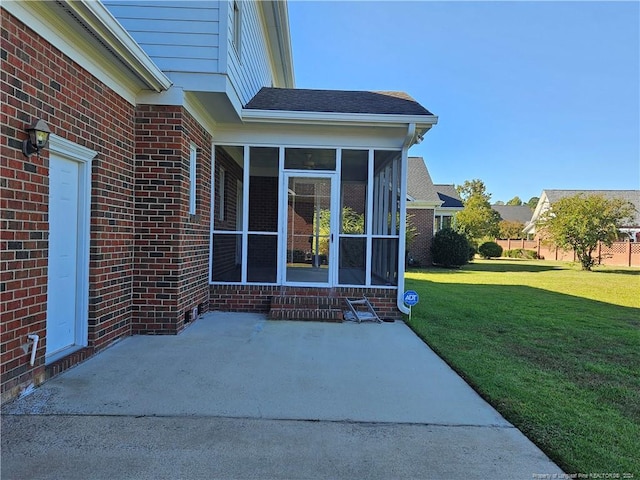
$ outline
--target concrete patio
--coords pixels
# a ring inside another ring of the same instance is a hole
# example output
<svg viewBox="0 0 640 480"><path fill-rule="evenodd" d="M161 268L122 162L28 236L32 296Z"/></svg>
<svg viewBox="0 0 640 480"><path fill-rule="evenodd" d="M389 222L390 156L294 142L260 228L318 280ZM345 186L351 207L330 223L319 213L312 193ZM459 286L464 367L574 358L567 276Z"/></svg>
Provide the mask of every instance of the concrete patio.
<svg viewBox="0 0 640 480"><path fill-rule="evenodd" d="M483 400L401 322L373 324L267 321L263 315L218 313L203 316L178 336L132 336L2 408L2 479L87 479L230 478L282 479L519 478L532 478L534 474L559 474L563 473L533 444Z"/></svg>

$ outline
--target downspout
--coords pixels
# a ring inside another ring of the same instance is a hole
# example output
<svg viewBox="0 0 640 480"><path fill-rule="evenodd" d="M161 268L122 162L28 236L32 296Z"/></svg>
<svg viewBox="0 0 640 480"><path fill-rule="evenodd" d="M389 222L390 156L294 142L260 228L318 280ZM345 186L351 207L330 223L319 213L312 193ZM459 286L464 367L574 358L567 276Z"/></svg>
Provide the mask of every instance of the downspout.
<svg viewBox="0 0 640 480"><path fill-rule="evenodd" d="M408 149L414 143L416 134L416 123L409 123L406 137L403 143L401 155L401 174L400 197L400 236L398 262L398 279L397 302L397 307L399 311L405 314L409 314L409 309L404 303L404 282L405 268L406 246L406 207L407 185L408 153Z"/></svg>

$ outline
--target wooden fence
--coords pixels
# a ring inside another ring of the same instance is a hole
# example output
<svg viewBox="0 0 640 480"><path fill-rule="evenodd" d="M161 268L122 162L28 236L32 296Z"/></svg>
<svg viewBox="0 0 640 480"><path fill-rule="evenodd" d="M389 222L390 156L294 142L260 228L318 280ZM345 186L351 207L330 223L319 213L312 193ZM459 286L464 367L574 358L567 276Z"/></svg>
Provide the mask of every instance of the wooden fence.
<svg viewBox="0 0 640 480"><path fill-rule="evenodd" d="M627 242L615 242L609 247L599 242L597 247L594 253L597 263L604 265L621 266L640 266L640 243ZM504 250L519 249L523 249L535 251L539 259L569 261L577 261L577 258L573 250L565 250L546 244L539 239L535 240L513 239L497 239L495 240Z"/></svg>

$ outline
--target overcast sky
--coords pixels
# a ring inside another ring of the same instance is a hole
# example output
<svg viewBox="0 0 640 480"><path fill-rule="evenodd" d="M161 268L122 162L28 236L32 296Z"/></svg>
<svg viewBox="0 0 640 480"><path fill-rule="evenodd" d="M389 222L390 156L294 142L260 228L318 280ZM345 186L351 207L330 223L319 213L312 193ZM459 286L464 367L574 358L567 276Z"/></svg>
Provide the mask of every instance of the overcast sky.
<svg viewBox="0 0 640 480"><path fill-rule="evenodd" d="M640 3L635 1L619 2L539 2L323 1L289 0L289 13L297 88L405 91L440 118L421 144L412 148L409 155L424 156L434 182L460 184L469 179L483 179L494 202L518 196L525 201L546 189L639 189L640 181Z"/></svg>

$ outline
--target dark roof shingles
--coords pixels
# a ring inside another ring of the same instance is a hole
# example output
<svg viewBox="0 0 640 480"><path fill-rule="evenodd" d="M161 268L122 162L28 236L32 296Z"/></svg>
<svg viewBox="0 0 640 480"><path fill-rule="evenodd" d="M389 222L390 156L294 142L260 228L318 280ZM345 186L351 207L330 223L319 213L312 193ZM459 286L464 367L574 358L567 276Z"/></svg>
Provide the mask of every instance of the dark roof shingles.
<svg viewBox="0 0 640 480"><path fill-rule="evenodd" d="M525 205L491 205L492 209L498 212L503 220L508 221L516 221L521 223L526 224L531 221L533 210L529 206Z"/></svg>
<svg viewBox="0 0 640 480"><path fill-rule="evenodd" d="M366 114L428 116L434 115L404 92L388 92L299 89L274 88L264 87L248 102L245 109L258 110L314 112L351 113Z"/></svg>

